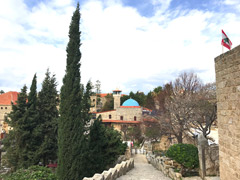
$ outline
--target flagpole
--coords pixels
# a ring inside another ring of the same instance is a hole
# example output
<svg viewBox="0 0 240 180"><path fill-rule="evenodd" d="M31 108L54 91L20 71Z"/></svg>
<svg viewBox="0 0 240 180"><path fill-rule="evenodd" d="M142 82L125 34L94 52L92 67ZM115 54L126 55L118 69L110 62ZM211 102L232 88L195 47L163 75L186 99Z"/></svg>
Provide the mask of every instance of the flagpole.
<svg viewBox="0 0 240 180"><path fill-rule="evenodd" d="M224 52L224 48L222 44L222 55Z"/></svg>

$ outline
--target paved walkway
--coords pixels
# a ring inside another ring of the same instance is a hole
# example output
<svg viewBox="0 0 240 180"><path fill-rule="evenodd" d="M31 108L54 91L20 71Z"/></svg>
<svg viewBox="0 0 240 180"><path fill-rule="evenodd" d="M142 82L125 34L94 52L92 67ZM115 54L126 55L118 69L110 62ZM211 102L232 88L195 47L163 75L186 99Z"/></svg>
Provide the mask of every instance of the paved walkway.
<svg viewBox="0 0 240 180"><path fill-rule="evenodd" d="M133 157L134 159L134 168L128 172L127 173L127 174L120 177L116 180L172 180L164 175L162 172L156 169L150 164L148 164L147 160L145 155L139 154L138 154Z"/></svg>

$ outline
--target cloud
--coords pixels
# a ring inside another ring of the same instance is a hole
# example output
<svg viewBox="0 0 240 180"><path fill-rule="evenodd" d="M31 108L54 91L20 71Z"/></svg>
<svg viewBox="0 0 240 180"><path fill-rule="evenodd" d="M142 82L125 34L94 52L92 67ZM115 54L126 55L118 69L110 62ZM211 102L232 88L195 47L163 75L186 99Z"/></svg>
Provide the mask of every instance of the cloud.
<svg viewBox="0 0 240 180"><path fill-rule="evenodd" d="M196 9L184 9L180 6L170 8L175 1L153 0L149 2L154 8L150 16L145 16L143 8L139 14L138 6L128 6L120 0L85 0L81 5L81 41L82 45L80 49L82 53L81 64L82 83L86 83L90 79L94 82L100 79L102 86L102 92L109 92L117 87L125 93L138 90L147 92L160 85L176 78L179 72L186 70L193 70L206 82L215 81L214 58L221 53L221 29L224 29L233 43L233 47L237 46L240 39L240 22L240 17L238 11L226 11L226 8L215 8L219 11ZM47 68L56 74L60 89L65 71L66 57L65 51L68 40L68 30L72 14L76 5L73 0L60 0L42 1L30 6L22 0L0 1L0 55L1 61L0 72L2 77L8 76L7 80L12 83L6 84L5 79L0 79L0 85L4 83L6 88L14 90L19 89L25 84L30 85L34 73L37 73L39 84L43 79ZM236 1L225 0L221 2L232 8L236 5Z"/></svg>
<svg viewBox="0 0 240 180"><path fill-rule="evenodd" d="M83 24L85 32L88 32L88 39L84 39L82 48L83 52L83 74L88 74L94 79L99 78L102 83L102 88L105 90L113 88L119 84L122 84L122 88L129 89L126 85L131 87L130 82L134 82L137 78L146 82L145 78L151 82L152 74L162 74L158 72L168 73L169 70L178 72L183 69L190 69L203 70L212 76L208 80L214 81L214 65L213 58L220 53L216 48L220 45L202 32L207 29L209 24L208 20L214 17L214 13L194 10L188 12L171 20L167 18L163 18L161 14L156 12L155 16L148 18L140 15L134 8L124 7L120 4L117 4L104 8L100 2L91 1L91 3L83 5L82 14L85 24ZM140 82L138 87L134 86L134 89L139 88Z"/></svg>

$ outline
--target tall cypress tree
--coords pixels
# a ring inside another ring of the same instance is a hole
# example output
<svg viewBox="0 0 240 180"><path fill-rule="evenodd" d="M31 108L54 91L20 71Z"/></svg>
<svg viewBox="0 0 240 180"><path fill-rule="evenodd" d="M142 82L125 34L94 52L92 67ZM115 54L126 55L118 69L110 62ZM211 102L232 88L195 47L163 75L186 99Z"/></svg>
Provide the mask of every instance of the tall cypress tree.
<svg viewBox="0 0 240 180"><path fill-rule="evenodd" d="M42 84L42 88L38 95L38 103L39 121L38 126L37 128L39 133L38 135L38 139L41 143L36 153L43 164L44 166L50 162L52 159L52 161L57 159L57 119L59 115L57 107L59 105L59 101L56 87L57 85L55 75L53 75L52 78L48 68L45 75L46 75L44 80Z"/></svg>
<svg viewBox="0 0 240 180"><path fill-rule="evenodd" d="M84 176L84 163L85 145L86 147L85 139L86 131L85 127L90 118L86 115L87 107L85 103L84 105L83 99L85 102L84 91L80 83L80 61L81 57L80 48L80 30L79 32L80 21L79 2L76 9L73 14L69 30L69 42L67 48L67 58L66 73L63 79L63 85L61 88L60 101L60 117L58 123L58 162L57 175L60 180L71 180L82 179Z"/></svg>

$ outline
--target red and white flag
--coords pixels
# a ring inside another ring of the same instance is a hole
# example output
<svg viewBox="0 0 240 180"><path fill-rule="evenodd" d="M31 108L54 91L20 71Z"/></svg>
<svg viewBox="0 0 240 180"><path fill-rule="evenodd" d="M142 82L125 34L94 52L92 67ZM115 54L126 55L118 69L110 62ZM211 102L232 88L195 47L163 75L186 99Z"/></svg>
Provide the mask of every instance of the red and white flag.
<svg viewBox="0 0 240 180"><path fill-rule="evenodd" d="M230 50L231 50L232 43L223 30L222 31L222 42L221 43L222 45Z"/></svg>

